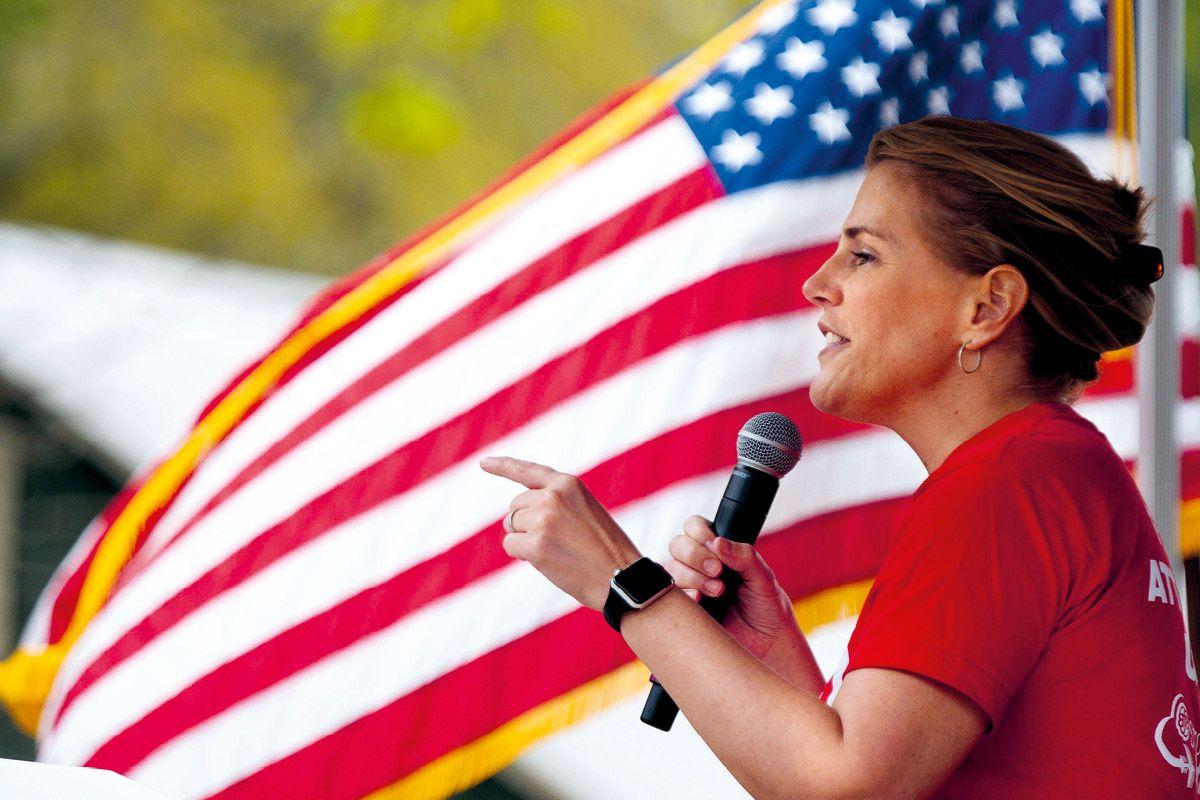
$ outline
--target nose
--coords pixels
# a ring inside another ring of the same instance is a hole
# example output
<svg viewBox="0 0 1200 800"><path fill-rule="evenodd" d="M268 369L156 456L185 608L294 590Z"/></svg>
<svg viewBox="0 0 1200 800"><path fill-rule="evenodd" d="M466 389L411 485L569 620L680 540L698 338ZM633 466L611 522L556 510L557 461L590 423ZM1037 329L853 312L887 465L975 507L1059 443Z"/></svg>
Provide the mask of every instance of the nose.
<svg viewBox="0 0 1200 800"><path fill-rule="evenodd" d="M836 289L831 274L831 264L833 260L832 254L814 274L809 277L802 285L802 291L806 299L815 306L832 304Z"/></svg>

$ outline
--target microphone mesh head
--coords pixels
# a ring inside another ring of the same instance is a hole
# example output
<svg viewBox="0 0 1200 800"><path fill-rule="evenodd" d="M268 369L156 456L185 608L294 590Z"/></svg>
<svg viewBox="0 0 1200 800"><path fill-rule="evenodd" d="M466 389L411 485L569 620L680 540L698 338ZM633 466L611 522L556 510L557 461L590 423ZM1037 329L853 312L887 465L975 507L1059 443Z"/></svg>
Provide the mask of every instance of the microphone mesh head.
<svg viewBox="0 0 1200 800"><path fill-rule="evenodd" d="M793 469L800 459L802 450L802 440L796 425L785 415L773 412L766 412L754 416L744 424L738 435L737 448L739 462L781 478Z"/></svg>

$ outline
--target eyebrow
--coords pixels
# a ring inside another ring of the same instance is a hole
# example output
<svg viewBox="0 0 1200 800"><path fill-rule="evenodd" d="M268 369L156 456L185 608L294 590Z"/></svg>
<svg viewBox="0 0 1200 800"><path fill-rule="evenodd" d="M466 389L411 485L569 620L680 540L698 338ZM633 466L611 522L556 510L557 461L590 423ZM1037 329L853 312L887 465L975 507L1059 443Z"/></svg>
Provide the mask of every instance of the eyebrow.
<svg viewBox="0 0 1200 800"><path fill-rule="evenodd" d="M867 234L888 242L892 241L890 236L866 226L852 226L843 229L843 235L849 238L857 238L862 234Z"/></svg>

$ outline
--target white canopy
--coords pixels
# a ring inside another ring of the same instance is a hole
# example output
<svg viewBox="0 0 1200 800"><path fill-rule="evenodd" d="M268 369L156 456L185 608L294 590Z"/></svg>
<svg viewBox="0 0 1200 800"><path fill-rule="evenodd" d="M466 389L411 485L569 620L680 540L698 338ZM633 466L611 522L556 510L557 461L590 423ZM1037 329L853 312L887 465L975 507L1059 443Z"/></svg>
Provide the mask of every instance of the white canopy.
<svg viewBox="0 0 1200 800"><path fill-rule="evenodd" d="M167 448L186 430L206 400L281 333L306 300L327 283L322 278L287 271L205 259L192 255L51 229L37 229L0 223L0 378L18 389L126 475Z"/></svg>

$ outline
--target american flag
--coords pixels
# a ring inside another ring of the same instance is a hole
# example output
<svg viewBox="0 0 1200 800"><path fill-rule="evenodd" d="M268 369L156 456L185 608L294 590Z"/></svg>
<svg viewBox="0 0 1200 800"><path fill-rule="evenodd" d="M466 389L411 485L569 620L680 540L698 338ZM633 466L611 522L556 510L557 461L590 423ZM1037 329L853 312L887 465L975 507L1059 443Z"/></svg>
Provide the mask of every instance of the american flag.
<svg viewBox="0 0 1200 800"><path fill-rule="evenodd" d="M1109 28L1100 0L1058 3L822 0L764 3L700 50L589 114L476 201L322 294L276 348L248 367L211 404L173 455L138 478L85 533L44 594L6 676L29 678L24 717L37 712L40 759L113 769L176 797L441 798L500 769L531 743L645 687L646 673L616 633L499 546L510 488L478 472L484 453L516 454L581 476L643 551L660 559L687 514L711 511L728 476L736 429L752 414L773 409L795 418L806 439L805 458L782 487L760 543L808 630L855 612L887 547L889 531L925 472L896 435L817 413L806 396L823 340L799 286L829 255L857 188L868 141L883 126L941 113L996 119L1057 137L1100 171L1115 170L1121 148L1111 135ZM1101 378L1078 405L1127 459L1135 455L1137 418L1130 353L1108 355ZM1185 399L1181 403L1186 512L1200 502L1196 287L1181 280ZM47 698L35 678L52 676Z"/></svg>

